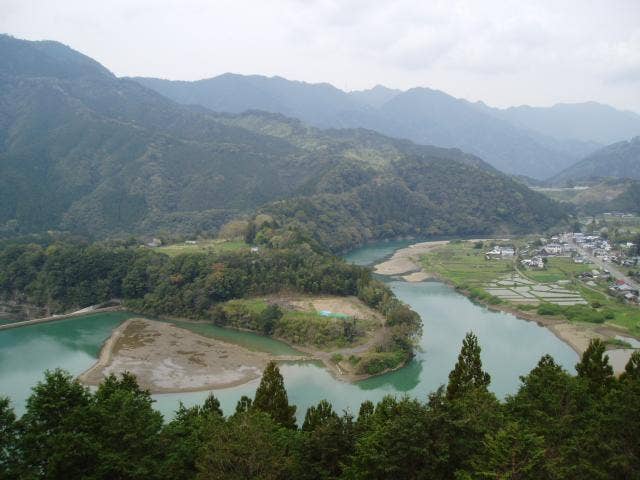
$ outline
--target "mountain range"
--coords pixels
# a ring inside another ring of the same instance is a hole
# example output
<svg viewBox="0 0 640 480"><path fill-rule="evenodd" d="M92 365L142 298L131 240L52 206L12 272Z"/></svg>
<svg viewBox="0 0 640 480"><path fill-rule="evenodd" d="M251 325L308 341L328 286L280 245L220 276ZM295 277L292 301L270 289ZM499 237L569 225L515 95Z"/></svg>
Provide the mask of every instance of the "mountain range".
<svg viewBox="0 0 640 480"><path fill-rule="evenodd" d="M212 232L229 219L261 210L274 218L273 228L302 229L336 250L372 239L414 234L467 234L541 229L565 220L567 212L557 204L493 168L478 157L453 149L422 146L363 129L321 130L282 115L257 112L238 114L218 113L202 106L183 106L134 81L118 78L92 59L58 43L25 41L0 35L0 232L9 235L55 228L97 236L174 231L183 233Z"/></svg>
<svg viewBox="0 0 640 480"><path fill-rule="evenodd" d="M419 144L458 148L479 156L503 172L540 179L550 178L605 144L625 139L640 133L640 115L595 103L556 105L548 108L516 107L505 109L492 108L480 102L474 103L453 97L441 91L425 88L414 88L404 91L377 86L369 90L345 92L325 83L315 84L288 80L280 77L248 76L227 73L213 78L192 82L163 80L152 78L132 78L137 82L181 104L202 106L216 111L239 113L254 109L284 114L321 128L368 128L395 137L408 139Z"/></svg>

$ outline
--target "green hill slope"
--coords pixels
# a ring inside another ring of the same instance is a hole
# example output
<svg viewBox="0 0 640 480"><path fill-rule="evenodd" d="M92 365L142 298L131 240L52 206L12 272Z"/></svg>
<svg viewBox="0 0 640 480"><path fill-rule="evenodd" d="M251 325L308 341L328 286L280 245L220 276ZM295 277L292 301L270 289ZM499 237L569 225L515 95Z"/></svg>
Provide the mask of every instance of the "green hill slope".
<svg viewBox="0 0 640 480"><path fill-rule="evenodd" d="M272 213L282 228L300 225L334 249L369 239L412 233L481 233L539 228L564 220L565 212L554 203L500 173L476 157L454 150L420 146L364 130L319 130L279 115L251 112L240 115L220 114L201 108L181 106L132 81L117 78L91 60L59 44L21 41L2 35L0 51L9 53L0 58L0 231L5 235L55 229L98 235L173 231L187 234L214 230L232 217L261 209ZM316 224L324 213L336 216L333 231ZM314 205L320 215L309 221L301 205ZM340 239L328 238L346 229L356 232Z"/></svg>
<svg viewBox="0 0 640 480"><path fill-rule="evenodd" d="M565 170L553 178L552 182L558 184L569 181L578 181L593 180L603 178L623 178L640 179L640 135L628 141L619 142L605 147L593 153Z"/></svg>

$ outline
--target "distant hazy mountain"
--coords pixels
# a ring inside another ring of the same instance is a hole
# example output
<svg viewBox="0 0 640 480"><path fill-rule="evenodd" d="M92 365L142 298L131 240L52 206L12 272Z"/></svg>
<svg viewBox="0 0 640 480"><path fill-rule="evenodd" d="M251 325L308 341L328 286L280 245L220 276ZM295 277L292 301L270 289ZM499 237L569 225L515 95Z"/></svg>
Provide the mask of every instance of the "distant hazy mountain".
<svg viewBox="0 0 640 480"><path fill-rule="evenodd" d="M201 230L212 231L233 216L260 210L270 212L278 221L302 226L335 250L370 239L409 234L467 234L543 229L566 218L562 207L489 166L479 158L456 150L421 146L365 130L318 130L281 115L257 112L235 115L182 106L135 82L117 78L94 61L55 42L28 42L0 35L0 235L58 229L101 235L118 233L172 231L190 234ZM323 87L328 99L349 97L328 86ZM230 93L229 102L242 95ZM246 92L256 88L243 83Z"/></svg>
<svg viewBox="0 0 640 480"><path fill-rule="evenodd" d="M538 108L527 106L512 107L499 112L503 118L515 124L523 127L557 139L571 139L589 142L597 142L601 144L609 144L640 135L640 115L629 111L620 111L610 106L592 102L572 104L559 104L546 108Z"/></svg>
<svg viewBox="0 0 640 480"><path fill-rule="evenodd" d="M349 92L349 95L364 104L373 107L378 108L402 92L402 90L392 89L379 85L377 85L370 89L358 91L353 91Z"/></svg>
<svg viewBox="0 0 640 480"><path fill-rule="evenodd" d="M577 181L594 180L602 178L621 178L640 179L640 135L629 141L622 141L605 147L589 155L585 158L562 172L553 178L552 182L557 184L569 181Z"/></svg>
<svg viewBox="0 0 640 480"><path fill-rule="evenodd" d="M246 76L227 73L214 78L191 82L162 80L150 78L135 78L134 80L181 104L200 105L218 112L241 113L248 110L261 110L298 118L313 125L323 127L336 126L336 112L362 111L366 112L367 108L359 101L340 90L328 84L309 84L304 82L290 81L280 77L267 77L256 75Z"/></svg>
<svg viewBox="0 0 640 480"><path fill-rule="evenodd" d="M377 86L372 89L347 93L327 84L313 84L291 81L278 77L246 76L227 74L215 78L193 82L182 82L143 78L133 79L180 103L201 105L214 110L237 113L250 109L259 109L295 117L318 127L364 127L421 144L460 148L479 156L502 171L539 179L549 178L603 145L601 141L615 135L617 131L637 131L637 115L596 104L573 105L542 108L520 107L502 110L452 97L443 92L426 88L415 88L404 92Z"/></svg>

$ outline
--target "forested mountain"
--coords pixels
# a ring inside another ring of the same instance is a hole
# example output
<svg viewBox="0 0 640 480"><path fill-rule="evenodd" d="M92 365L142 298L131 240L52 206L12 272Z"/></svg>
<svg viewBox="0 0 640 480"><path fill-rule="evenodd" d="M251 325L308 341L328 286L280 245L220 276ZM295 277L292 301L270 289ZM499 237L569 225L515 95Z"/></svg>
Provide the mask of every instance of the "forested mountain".
<svg viewBox="0 0 640 480"><path fill-rule="evenodd" d="M591 180L608 177L613 178L623 178L640 179L640 135L630 140L619 142L600 149L562 172L553 178L552 182L557 184L569 181L580 181Z"/></svg>
<svg viewBox="0 0 640 480"><path fill-rule="evenodd" d="M528 121L521 106L514 110L502 110L452 97L443 92L426 88L415 88L404 92L377 86L372 89L347 93L329 85L290 81L279 77L249 76L226 74L220 76L194 82L172 81L149 78L135 78L134 80L180 103L201 105L218 111L240 113L250 109L259 109L295 117L317 127L359 127L371 129L392 136L409 139L420 144L460 148L481 157L495 167L507 173L526 175L544 180L601 146L592 134L597 128L585 121L576 126L577 132L568 130L562 123L566 121L563 108L534 109L550 118L548 123L558 125L556 130L539 128L540 122ZM626 129L635 129L633 115L607 107L614 126L624 123Z"/></svg>
<svg viewBox="0 0 640 480"><path fill-rule="evenodd" d="M0 223L4 234L61 229L98 235L133 232L152 233L162 229L190 234L202 230L212 231L233 216L260 208L277 216L279 228L297 223L308 228L306 204L333 216L332 234L352 230L346 238L329 243L339 248L365 239L409 233L473 233L541 228L562 220L566 213L555 204L491 168L479 158L454 150L421 146L362 130L318 130L282 116L256 112L240 115L218 114L206 109L182 106L135 82L117 78L92 60L56 42L26 42L2 35L0 43Z"/></svg>

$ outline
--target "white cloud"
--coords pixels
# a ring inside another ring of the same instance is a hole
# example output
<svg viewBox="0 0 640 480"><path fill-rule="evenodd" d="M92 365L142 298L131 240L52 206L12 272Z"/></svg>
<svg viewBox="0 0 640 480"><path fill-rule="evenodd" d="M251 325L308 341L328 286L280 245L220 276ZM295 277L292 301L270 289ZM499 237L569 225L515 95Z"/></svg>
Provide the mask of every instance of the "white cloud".
<svg viewBox="0 0 640 480"><path fill-rule="evenodd" d="M228 71L274 75L315 82L327 81L341 88L366 88L380 83L393 87L429 86L459 96L496 105L533 104L594 100L640 111L640 3L636 0L598 1L579 0L523 2L515 0L489 1L400 0L391 2L320 0L215 0L112 0L105 2L82 0L0 0L0 31L28 39L51 39L61 41L100 61L117 75L139 75L178 79L195 79L213 76Z"/></svg>

